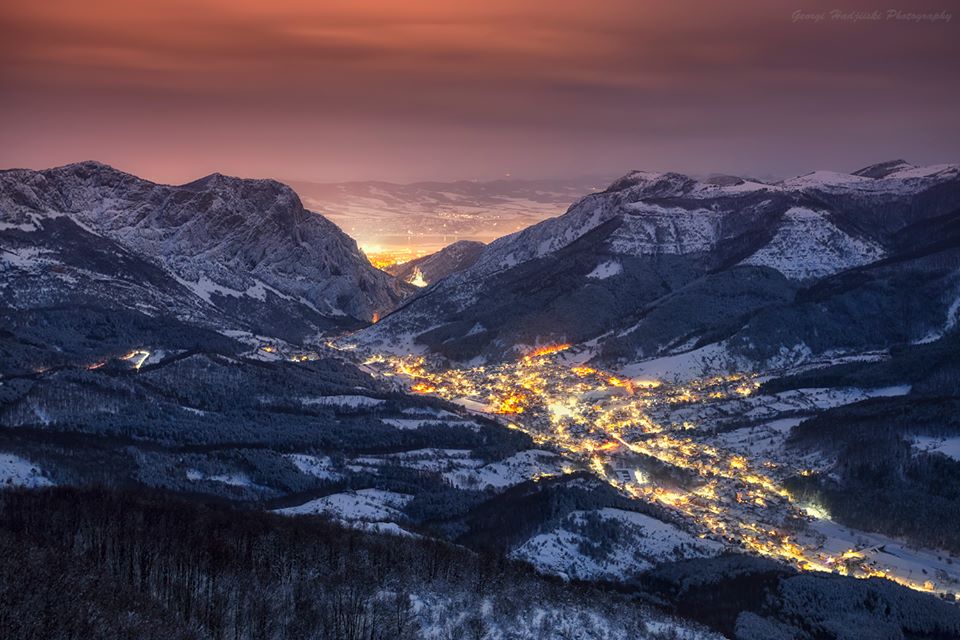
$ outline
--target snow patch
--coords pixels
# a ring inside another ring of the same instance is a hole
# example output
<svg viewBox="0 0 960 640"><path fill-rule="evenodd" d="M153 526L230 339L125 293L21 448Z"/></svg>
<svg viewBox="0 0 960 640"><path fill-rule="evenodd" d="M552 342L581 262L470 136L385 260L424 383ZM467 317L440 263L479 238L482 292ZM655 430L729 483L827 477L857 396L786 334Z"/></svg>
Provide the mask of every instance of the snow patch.
<svg viewBox="0 0 960 640"><path fill-rule="evenodd" d="M604 579L620 581L645 571L662 562L716 555L723 550L723 545L717 542L698 538L673 525L639 513L612 508L606 508L595 511L574 511L555 530L535 536L513 550L510 556L533 564L539 571L572 579L591 580ZM601 523L618 532L616 543L604 548L581 532L589 514L600 518Z"/></svg>
<svg viewBox="0 0 960 640"><path fill-rule="evenodd" d="M670 382L683 382L719 371L734 370L738 367L733 367L734 359L722 343L714 343L695 350L638 362L628 365L618 371L622 374L631 378L641 377L648 379L657 379Z"/></svg>
<svg viewBox="0 0 960 640"><path fill-rule="evenodd" d="M220 285L205 276L201 276L196 282L192 282L181 277L175 273L170 273L176 280L189 289L196 295L208 303L212 304L211 297L215 294L240 298L244 296L245 292L240 291Z"/></svg>
<svg viewBox="0 0 960 640"><path fill-rule="evenodd" d="M702 208L690 210L678 207L665 207L644 202L622 205L631 215L624 216L623 222L611 236L609 244L612 251L622 255L641 256L671 254L680 255L709 251L714 247L720 236L720 229L724 213Z"/></svg>
<svg viewBox="0 0 960 640"><path fill-rule="evenodd" d="M478 428L479 426L476 422L465 420L427 419L386 418L380 420L381 422L390 426L403 430L411 430L418 429L428 424L441 424L445 426L465 426L473 428Z"/></svg>
<svg viewBox="0 0 960 640"><path fill-rule="evenodd" d="M30 247L25 247L16 249L4 249L0 250L0 264L6 268L10 268L29 269L42 266L51 262L50 260L41 257L48 253L39 249Z"/></svg>
<svg viewBox="0 0 960 640"><path fill-rule="evenodd" d="M546 474L561 474L564 466L562 458L551 452L540 450L526 450L513 455L505 459L476 468L451 471L443 474L444 479L454 487L462 489L473 489L491 487L495 489L504 489Z"/></svg>
<svg viewBox="0 0 960 640"><path fill-rule="evenodd" d="M308 406L332 406L349 407L353 408L378 406L384 404L386 400L360 395L334 395L330 396L325 396L301 398L301 403Z"/></svg>
<svg viewBox="0 0 960 640"><path fill-rule="evenodd" d="M35 488L49 486L55 484L44 476L40 468L31 462L12 453L0 453L0 488L15 487Z"/></svg>
<svg viewBox="0 0 960 640"><path fill-rule="evenodd" d="M593 279L604 279L612 277L622 273L622 265L617 261L610 260L599 264L585 277Z"/></svg>
<svg viewBox="0 0 960 640"><path fill-rule="evenodd" d="M331 459L325 456L315 456L303 454L289 454L285 456L297 469L303 473L317 478L323 480L329 480L333 481L341 479L342 475L334 470L334 465Z"/></svg>
<svg viewBox="0 0 960 640"><path fill-rule="evenodd" d="M474 325L466 335L467 337L471 336L478 335L487 331L487 329L481 323L477 322Z"/></svg>
<svg viewBox="0 0 960 640"><path fill-rule="evenodd" d="M884 178L886 180L892 179L899 180L904 180L934 177L946 177L960 174L960 165L952 164L940 164L922 167L914 167L907 165L902 169L895 171Z"/></svg>
<svg viewBox="0 0 960 640"><path fill-rule="evenodd" d="M386 464L394 464L408 468L437 473L449 472L462 469L474 469L483 465L483 461L471 457L470 450L429 448L376 456L368 456L354 459L353 462L374 468Z"/></svg>
<svg viewBox="0 0 960 640"><path fill-rule="evenodd" d="M365 489L334 494L310 501L297 506L277 510L276 512L285 515L306 515L325 514L345 521L384 522L402 521L407 518L400 510L414 498L410 495L375 489Z"/></svg>
<svg viewBox="0 0 960 640"><path fill-rule="evenodd" d="M960 436L954 437L941 437L917 436L912 439L913 448L926 453L937 453L946 456L955 460L960 461Z"/></svg>
<svg viewBox="0 0 960 640"><path fill-rule="evenodd" d="M246 474L240 473L231 473L211 475L207 475L200 471L195 469L188 469L186 472L187 479L191 481L208 481L215 482L237 487L259 488Z"/></svg>

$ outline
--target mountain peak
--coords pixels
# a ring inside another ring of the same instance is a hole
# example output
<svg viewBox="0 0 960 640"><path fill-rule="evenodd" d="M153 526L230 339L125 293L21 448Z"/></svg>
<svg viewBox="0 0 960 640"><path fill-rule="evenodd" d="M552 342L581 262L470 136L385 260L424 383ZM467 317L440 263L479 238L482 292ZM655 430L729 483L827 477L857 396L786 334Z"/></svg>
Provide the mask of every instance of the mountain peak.
<svg viewBox="0 0 960 640"><path fill-rule="evenodd" d="M418 258L414 260L388 268L387 272L393 275L399 280L421 286L434 283L452 274L468 269L476 262L486 245L481 242L469 240L460 240L449 245L432 254Z"/></svg>
<svg viewBox="0 0 960 640"><path fill-rule="evenodd" d="M733 186L737 186L745 184L746 180L738 176L723 174L712 174L704 180L704 183L709 185L722 187Z"/></svg>
<svg viewBox="0 0 960 640"><path fill-rule="evenodd" d="M615 192L638 187L660 190L667 189L672 191L689 187L695 183L693 179L683 174L671 172L656 172L637 170L632 170L612 183L605 191L610 192Z"/></svg>
<svg viewBox="0 0 960 640"><path fill-rule="evenodd" d="M454 248L459 249L467 249L473 247L481 247L485 246L485 243L479 241L471 240L460 240L448 245L443 250L449 250Z"/></svg>
<svg viewBox="0 0 960 640"><path fill-rule="evenodd" d="M77 169L100 170L118 171L115 168L108 164L95 160L91 159L68 164L57 168L62 169Z"/></svg>
<svg viewBox="0 0 960 640"><path fill-rule="evenodd" d="M100 162L88 161L42 171L23 170L0 173L0 212L15 225L27 224L38 217L68 217L82 229L88 229L164 270L221 312L233 313L237 299L259 306L264 315L257 322L272 322L285 314L303 319L297 331L315 331L337 318L369 319L377 311L391 307L406 293L391 278L375 269L361 257L354 241L323 216L307 212L293 190L277 181L235 178L215 173L183 186L158 184L126 174ZM273 326L294 326L294 320L284 319Z"/></svg>
<svg viewBox="0 0 960 640"><path fill-rule="evenodd" d="M852 173L852 175L869 178L879 179L886 177L899 170L914 168L914 166L902 159L897 159L874 164L860 169Z"/></svg>
<svg viewBox="0 0 960 640"><path fill-rule="evenodd" d="M110 165L96 160L85 160L56 167L47 171L63 174L77 175L84 178L92 176L114 175L121 176L133 176Z"/></svg>
<svg viewBox="0 0 960 640"><path fill-rule="evenodd" d="M208 175L184 184L180 185L181 188L193 191L221 188L233 189L243 185L256 185L262 187L270 187L276 191L289 190L288 186L282 183L272 179L244 178L226 175L219 172L215 172Z"/></svg>

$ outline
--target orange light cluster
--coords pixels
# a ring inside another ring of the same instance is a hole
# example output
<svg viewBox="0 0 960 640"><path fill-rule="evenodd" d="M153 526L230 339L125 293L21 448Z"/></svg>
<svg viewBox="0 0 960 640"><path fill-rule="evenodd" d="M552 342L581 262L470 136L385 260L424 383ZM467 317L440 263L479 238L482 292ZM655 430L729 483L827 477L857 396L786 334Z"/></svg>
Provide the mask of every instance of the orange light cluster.
<svg viewBox="0 0 960 640"><path fill-rule="evenodd" d="M411 390L416 393L426 394L436 392L437 388L425 382L419 382L411 386Z"/></svg>
<svg viewBox="0 0 960 640"><path fill-rule="evenodd" d="M631 396L634 392L634 387L632 381L628 379L623 379L615 377L610 377L607 382L612 386L626 389L626 390Z"/></svg>
<svg viewBox="0 0 960 640"><path fill-rule="evenodd" d="M561 344L557 344L541 346L531 351L524 356L528 359L552 354L564 351L570 348L573 345L566 343Z"/></svg>
<svg viewBox="0 0 960 640"><path fill-rule="evenodd" d="M369 246L361 249L371 264L375 267L382 270L387 270L392 267L404 264L421 257L425 255L429 252L427 248L412 249L407 247L391 249L377 246Z"/></svg>
<svg viewBox="0 0 960 640"><path fill-rule="evenodd" d="M505 414L518 414L523 413L524 409L523 404L525 400L524 396L520 394L512 394L500 400L496 407L496 413Z"/></svg>
<svg viewBox="0 0 960 640"><path fill-rule="evenodd" d="M410 251L405 251L401 252L387 252L365 253L371 264L378 269L385 270L393 266L400 265L408 262L415 257Z"/></svg>

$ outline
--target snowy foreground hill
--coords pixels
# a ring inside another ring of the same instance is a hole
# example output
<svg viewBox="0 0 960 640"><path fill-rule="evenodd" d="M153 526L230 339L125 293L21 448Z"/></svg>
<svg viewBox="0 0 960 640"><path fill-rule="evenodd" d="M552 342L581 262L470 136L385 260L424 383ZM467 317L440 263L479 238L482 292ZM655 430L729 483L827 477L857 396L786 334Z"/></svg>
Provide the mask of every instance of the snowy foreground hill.
<svg viewBox="0 0 960 640"><path fill-rule="evenodd" d="M675 174L634 173L575 203L567 213L486 245L456 246L418 264L429 285L419 290L369 264L351 239L278 183L212 176L183 186L156 185L92 162L47 171L0 171L0 494L0 637L283 638L878 638L950 639L960 636L960 489L960 332L960 181L956 165L920 169L897 161L847 175L817 173L772 185L730 178L703 182Z"/></svg>

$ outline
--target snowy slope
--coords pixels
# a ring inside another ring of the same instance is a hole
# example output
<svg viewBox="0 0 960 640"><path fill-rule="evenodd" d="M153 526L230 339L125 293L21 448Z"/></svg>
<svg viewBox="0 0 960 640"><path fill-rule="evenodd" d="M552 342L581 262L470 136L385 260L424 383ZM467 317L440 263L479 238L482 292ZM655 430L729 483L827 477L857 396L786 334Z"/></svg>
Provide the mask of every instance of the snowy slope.
<svg viewBox="0 0 960 640"><path fill-rule="evenodd" d="M676 560L711 556L720 553L724 547L719 543L698 538L673 525L639 513L611 508L606 508L594 512L574 511L554 530L534 536L514 549L510 556L530 562L541 571L573 579L622 581L662 563ZM612 525L614 544L604 547L583 528L589 513L600 520L599 526Z"/></svg>
<svg viewBox="0 0 960 640"><path fill-rule="evenodd" d="M917 436L913 438L912 444L915 449L928 453L938 453L958 461L960 461L960 437L943 437Z"/></svg>
<svg viewBox="0 0 960 640"><path fill-rule="evenodd" d="M622 273L622 266L620 262L611 260L599 264L585 277L601 280L615 276Z"/></svg>
<svg viewBox="0 0 960 640"><path fill-rule="evenodd" d="M875 242L846 234L833 224L824 213L796 206L785 213L782 223L771 241L749 257L742 264L771 267L779 271L789 278L801 280L826 276L846 269L871 263L885 256L885 249Z"/></svg>
<svg viewBox="0 0 960 640"><path fill-rule="evenodd" d="M447 472L443 474L446 481L454 487L468 489L483 489L487 488L502 489L530 480L544 474L560 474L565 464L561 457L551 452L538 450L530 450L517 453L505 459L475 468L465 468Z"/></svg>
<svg viewBox="0 0 960 640"><path fill-rule="evenodd" d="M490 244L467 274L468 278L501 270L561 249L598 226L620 214L622 203L638 202L644 198L659 198L684 195L697 184L691 178L678 174L635 171L620 179L603 192L589 195L574 203L563 216L552 218L519 232L504 237Z"/></svg>
<svg viewBox="0 0 960 640"><path fill-rule="evenodd" d="M300 515L325 514L349 522L357 521L372 522L394 522L407 520L401 510L414 496L375 489L363 489L356 491L334 494L293 507L278 510L277 512L286 515Z"/></svg>
<svg viewBox="0 0 960 640"><path fill-rule="evenodd" d="M681 207L666 207L643 203L632 203L624 206L626 215L622 224L612 235L609 241L610 248L615 254L639 256L663 254L683 255L711 250L721 237L721 225L724 214L707 209L688 209Z"/></svg>
<svg viewBox="0 0 960 640"><path fill-rule="evenodd" d="M38 466L12 453L0 453L0 488L19 487L34 488L54 485L52 481L45 477Z"/></svg>

